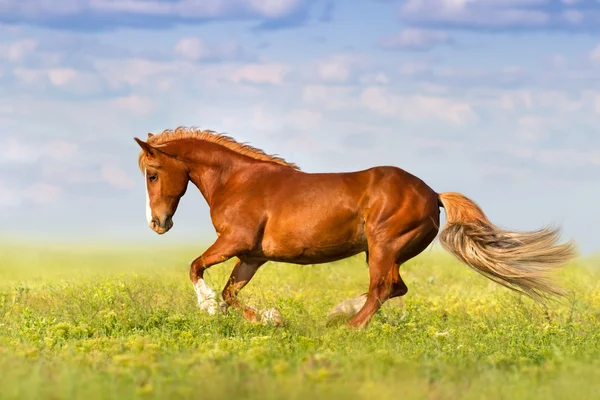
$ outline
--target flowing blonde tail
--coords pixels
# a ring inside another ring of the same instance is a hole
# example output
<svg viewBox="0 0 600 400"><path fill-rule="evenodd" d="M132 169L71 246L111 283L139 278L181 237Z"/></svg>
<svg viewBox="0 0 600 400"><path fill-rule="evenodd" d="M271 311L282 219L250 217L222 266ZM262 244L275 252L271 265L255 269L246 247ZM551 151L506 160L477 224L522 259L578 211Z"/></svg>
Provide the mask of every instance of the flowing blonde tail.
<svg viewBox="0 0 600 400"><path fill-rule="evenodd" d="M566 294L565 290L547 276L550 271L563 265L575 258L578 255L573 242L557 245L559 234L558 228L546 227L532 232L517 232L500 229L490 222L478 205L460 193L447 192L438 195L441 205L445 209L447 221L440 234L440 241L443 247L468 266L489 279L512 290L522 293L542 303L549 295L562 296Z"/></svg>

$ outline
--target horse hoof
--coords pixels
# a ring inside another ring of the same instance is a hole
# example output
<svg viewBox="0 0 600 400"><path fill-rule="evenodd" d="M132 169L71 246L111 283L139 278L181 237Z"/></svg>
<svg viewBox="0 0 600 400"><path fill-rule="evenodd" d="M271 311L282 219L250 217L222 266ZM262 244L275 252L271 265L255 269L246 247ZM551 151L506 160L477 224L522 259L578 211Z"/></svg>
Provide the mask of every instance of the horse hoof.
<svg viewBox="0 0 600 400"><path fill-rule="evenodd" d="M215 315L219 309L219 305L215 299L209 299L201 302L199 304L200 309L206 312L210 315Z"/></svg>
<svg viewBox="0 0 600 400"><path fill-rule="evenodd" d="M261 318L261 322L264 324L271 324L275 326L280 326L282 323L282 318L281 314L279 310L274 308L273 308L262 311L260 314Z"/></svg>
<svg viewBox="0 0 600 400"><path fill-rule="evenodd" d="M223 314L225 314L227 311L229 307L229 305L224 301L220 301L219 304L219 311Z"/></svg>
<svg viewBox="0 0 600 400"><path fill-rule="evenodd" d="M331 311L327 315L327 319L326 326L328 327L342 324L350 320L353 316L357 314L364 305L366 301L366 296L362 295L344 301L340 303Z"/></svg>

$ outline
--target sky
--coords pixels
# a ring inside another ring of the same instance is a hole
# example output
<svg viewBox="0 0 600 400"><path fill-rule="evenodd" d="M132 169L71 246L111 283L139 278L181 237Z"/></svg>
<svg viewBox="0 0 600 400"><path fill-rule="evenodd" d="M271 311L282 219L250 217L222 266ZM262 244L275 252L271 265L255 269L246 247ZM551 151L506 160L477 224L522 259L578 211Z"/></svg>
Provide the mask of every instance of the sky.
<svg viewBox="0 0 600 400"><path fill-rule="evenodd" d="M138 146L133 139L180 126L195 126L220 132L298 164L306 172L356 171L378 165L395 165L421 178L438 192L459 191L478 202L493 222L508 229L528 230L551 224L562 226L564 240L575 239L582 253L600 252L598 199L600 194L600 2L595 0L63 0L0 0L0 183L0 236L61 240L128 240L149 243L205 243L216 238L205 201L192 185L182 200L171 231L160 237L146 223L144 178L137 166Z"/></svg>

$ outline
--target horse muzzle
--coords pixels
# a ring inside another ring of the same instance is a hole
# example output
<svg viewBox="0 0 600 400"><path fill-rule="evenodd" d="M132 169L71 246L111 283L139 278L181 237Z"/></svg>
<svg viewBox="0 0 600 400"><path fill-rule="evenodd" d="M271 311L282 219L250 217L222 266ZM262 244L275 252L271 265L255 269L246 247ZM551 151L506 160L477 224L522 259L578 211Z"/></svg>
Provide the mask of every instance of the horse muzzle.
<svg viewBox="0 0 600 400"><path fill-rule="evenodd" d="M167 232L172 228L173 224L172 216L167 216L167 217L161 220L157 218L153 218L150 223L150 226L152 230L161 235Z"/></svg>

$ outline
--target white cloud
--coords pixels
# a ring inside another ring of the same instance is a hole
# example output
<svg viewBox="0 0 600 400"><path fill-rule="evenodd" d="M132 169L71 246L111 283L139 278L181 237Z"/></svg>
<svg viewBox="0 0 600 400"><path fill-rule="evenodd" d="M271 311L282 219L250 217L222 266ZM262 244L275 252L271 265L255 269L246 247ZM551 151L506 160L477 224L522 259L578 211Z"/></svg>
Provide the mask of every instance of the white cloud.
<svg viewBox="0 0 600 400"><path fill-rule="evenodd" d="M425 64L421 64L422 69L418 69L412 74L405 75L413 75L425 82L434 82L447 85L448 87L452 87L464 93L464 88L467 87L471 90L479 88L506 88L506 86L523 86L522 82L527 78L531 79L520 66L506 66L487 68L483 68L475 66L470 66L465 68L447 67L442 66L438 67L432 66L429 67Z"/></svg>
<svg viewBox="0 0 600 400"><path fill-rule="evenodd" d="M287 64L273 63L266 63L262 64L248 64L233 70L227 80L237 83L243 83L266 84L279 85L283 83L286 76L290 72L290 68Z"/></svg>
<svg viewBox="0 0 600 400"><path fill-rule="evenodd" d="M599 44L590 52L589 56L590 60L595 63L600 63L600 44Z"/></svg>
<svg viewBox="0 0 600 400"><path fill-rule="evenodd" d="M58 68L56 69L52 69L48 71L48 76L52 84L58 86L63 86L74 80L77 76L77 71L71 68Z"/></svg>
<svg viewBox="0 0 600 400"><path fill-rule="evenodd" d="M56 182L57 181L62 184L78 184L85 183L100 182L101 180L95 172L89 169L81 167L79 168L70 168L65 165L60 165L48 163L41 164L41 177L45 180Z"/></svg>
<svg viewBox="0 0 600 400"><path fill-rule="evenodd" d="M57 17L66 21L65 26L73 18L85 18L91 15L96 16L96 20L109 26L129 25L129 21L134 18L139 19L145 17L161 17L164 22L183 19L188 20L225 19L268 20L285 18L305 5L310 5L310 1L302 0L183 0L165 2L161 0L62 0L58 2L50 2L46 0L25 0L21 1L3 1L3 13L16 22L30 22L41 24ZM130 18L122 19L114 16L125 14ZM147 24L156 23L156 19L151 19Z"/></svg>
<svg viewBox="0 0 600 400"><path fill-rule="evenodd" d="M7 186L7 185L0 181L0 213L3 207L11 207L16 206L20 204L20 200L17 191Z"/></svg>
<svg viewBox="0 0 600 400"><path fill-rule="evenodd" d="M112 163L107 163L102 166L101 171L101 175L104 181L117 188L127 189L133 187L133 180L127 174L118 164Z"/></svg>
<svg viewBox="0 0 600 400"><path fill-rule="evenodd" d="M568 121L572 117L573 113L582 112L588 116L593 117L593 113L600 113L600 108L597 108L600 103L600 91L590 90L580 90L573 93L562 90L522 90L496 91L497 101L490 103L489 106L498 105L503 109L528 113L535 110L549 113L554 116L561 115Z"/></svg>
<svg viewBox="0 0 600 400"><path fill-rule="evenodd" d="M494 27L498 28L511 26L534 27L548 26L555 17L559 17L560 13L546 6L544 1L536 0L407 0L400 9L400 15L403 20L412 22L445 23L461 24L466 27Z"/></svg>
<svg viewBox="0 0 600 400"><path fill-rule="evenodd" d="M563 14L564 19L569 23L575 25L579 24L584 19L584 15L581 11L575 10L566 10Z"/></svg>
<svg viewBox="0 0 600 400"><path fill-rule="evenodd" d="M34 84L38 82L44 75L42 71L28 68L15 68L12 72L14 77L20 81L26 84Z"/></svg>
<svg viewBox="0 0 600 400"><path fill-rule="evenodd" d="M0 162L9 163L14 163L18 164L35 162L40 157L41 153L40 149L36 149L25 145L15 138L9 138L4 146L4 150L0 156Z"/></svg>
<svg viewBox="0 0 600 400"><path fill-rule="evenodd" d="M23 189L18 189L11 187L0 181L0 213L7 211L6 208L11 208L20 206L26 203L42 205L54 203L59 199L62 192L61 187L44 182L36 182Z"/></svg>
<svg viewBox="0 0 600 400"><path fill-rule="evenodd" d="M302 90L302 100L306 103L317 105L326 109L343 109L357 107L361 104L357 99L353 97L354 88L341 86L334 87L323 85L307 85Z"/></svg>
<svg viewBox="0 0 600 400"><path fill-rule="evenodd" d="M16 35L22 33L22 28L18 26L12 24L8 24L0 22L0 33L6 34L2 36L7 36Z"/></svg>
<svg viewBox="0 0 600 400"><path fill-rule="evenodd" d="M548 131L543 119L541 117L533 115L526 115L519 118L517 122L518 129L517 133L520 138L530 142L536 142L544 138L548 135Z"/></svg>
<svg viewBox="0 0 600 400"><path fill-rule="evenodd" d="M455 151L465 147L463 142L462 142L445 139L429 138L419 138L419 135L415 134L414 136L418 138L414 141L417 143L418 147L424 150L443 151Z"/></svg>
<svg viewBox="0 0 600 400"><path fill-rule="evenodd" d="M412 28L408 28L385 38L381 42L381 47L392 50L420 50L418 51L430 50L435 47L440 45L452 43L452 39L449 33L443 31Z"/></svg>
<svg viewBox="0 0 600 400"><path fill-rule="evenodd" d="M321 79L325 81L340 82L347 81L350 76L350 71L349 66L344 63L333 61L321 63L318 68L318 74Z"/></svg>
<svg viewBox="0 0 600 400"><path fill-rule="evenodd" d="M62 190L59 186L42 182L38 182L28 187L23 193L23 198L33 203L40 204L45 204L54 203L60 197Z"/></svg>
<svg viewBox="0 0 600 400"><path fill-rule="evenodd" d="M53 141L49 143L43 147L43 151L45 155L56 160L66 160L72 157L77 153L79 146L77 143L61 140Z"/></svg>
<svg viewBox="0 0 600 400"><path fill-rule="evenodd" d="M479 118L470 103L462 99L414 94L399 94L387 88L380 86L370 86L361 90L351 87L331 87L319 85L310 85L303 88L303 93L302 97L304 102L325 109L357 109L366 108L378 115L400 119L419 120L437 119L455 124L467 124L475 121Z"/></svg>
<svg viewBox="0 0 600 400"><path fill-rule="evenodd" d="M313 60L300 67L300 72L301 78L305 81L317 81L333 83L344 83L348 81L358 73L367 70L371 65L370 59L365 55L357 53L343 53L339 54L335 54L319 59Z"/></svg>
<svg viewBox="0 0 600 400"><path fill-rule="evenodd" d="M584 106L586 101L580 97L579 99L575 98L565 91L555 90L544 90L534 94L528 91L525 93L530 93L527 97L527 106L529 109L537 107L551 111L553 114L557 114L561 112L573 113L579 111L581 111Z"/></svg>
<svg viewBox="0 0 600 400"><path fill-rule="evenodd" d="M528 110L532 108L533 104L533 101L531 92L527 90L519 90L517 91L511 91L505 92L500 95L499 102L500 107L507 110L514 110L520 108Z"/></svg>
<svg viewBox="0 0 600 400"><path fill-rule="evenodd" d="M279 128L281 124L280 123L279 119L275 117L274 113L269 111L268 107L264 103L260 103L252 106L251 118L250 123L253 128L259 131L267 131Z"/></svg>
<svg viewBox="0 0 600 400"><path fill-rule="evenodd" d="M378 84L386 85L390 82L390 78L386 73L382 72L374 72L372 73L367 73L360 76L359 81L361 84L365 84L369 85Z"/></svg>
<svg viewBox="0 0 600 400"><path fill-rule="evenodd" d="M196 63L192 60L155 61L140 58L121 60L98 60L95 64L102 78L112 88L116 89L127 88L138 93L143 92L147 95L158 92L188 91L195 88L201 88L222 91L224 83L238 84L236 90L248 92L248 84L282 85L293 70L288 64L274 62L252 63L241 64L236 62L225 62L201 64Z"/></svg>
<svg viewBox="0 0 600 400"><path fill-rule="evenodd" d="M0 103L0 115L5 115L7 116L15 114L15 109L14 105L10 104L6 104Z"/></svg>
<svg viewBox="0 0 600 400"><path fill-rule="evenodd" d="M14 138L8 138L4 146L4 150L0 156L0 164L4 163L11 164L26 164L36 162L42 158L48 158L61 161L65 161L76 153L78 147L76 143L65 141L52 141L42 145L30 143L23 143L20 139Z"/></svg>
<svg viewBox="0 0 600 400"><path fill-rule="evenodd" d="M13 63L18 63L22 61L27 57L35 52L38 46L38 41L31 39L22 39L11 43L5 44L0 44L0 60L5 59Z"/></svg>
<svg viewBox="0 0 600 400"><path fill-rule="evenodd" d="M600 94L594 94L593 97L592 101L594 112L599 115L600 115Z"/></svg>
<svg viewBox="0 0 600 400"><path fill-rule="evenodd" d="M371 87L364 90L361 95L362 103L369 109L379 114L386 115L392 115L399 116L400 109L400 104L403 100L398 96L394 96L389 94L385 91L375 87Z"/></svg>
<svg viewBox="0 0 600 400"><path fill-rule="evenodd" d="M409 62L404 62L400 64L399 69L399 73L403 75L411 76L431 72L431 67L428 62L418 61L407 61Z"/></svg>
<svg viewBox="0 0 600 400"><path fill-rule="evenodd" d="M105 161L103 157L101 165L79 165L78 168L71 168L70 164L45 163L41 164L41 177L45 182L58 184L63 186L70 185L97 183L105 183L116 189L128 189L133 187L134 183L131 177L121 166L118 161L112 160Z"/></svg>
<svg viewBox="0 0 600 400"><path fill-rule="evenodd" d="M291 12L303 2L302 0L249 0L247 3L255 10L259 12L262 15L269 17L280 17L285 15Z"/></svg>
<svg viewBox="0 0 600 400"><path fill-rule="evenodd" d="M291 12L304 1L300 0L231 0L227 1L217 0L183 0L176 2L170 2L166 3L158 0L130 0L126 1L112 0L90 0L89 2L92 9L102 12L121 12L151 15L173 15L185 17L215 17L224 16L235 13L236 10L243 10L266 17L274 18L284 16ZM70 0L74 3L86 3L87 1Z"/></svg>
<svg viewBox="0 0 600 400"><path fill-rule="evenodd" d="M216 44L208 45L205 41L198 37L185 37L178 40L173 49L175 55L183 59L192 61L211 60L218 60L220 61L236 59L242 55L241 47L236 42L224 42Z"/></svg>
<svg viewBox="0 0 600 400"><path fill-rule="evenodd" d="M285 118L285 123L296 129L304 130L308 130L317 128L323 119L323 115L320 113L312 110L304 109L296 109L287 114Z"/></svg>
<svg viewBox="0 0 600 400"><path fill-rule="evenodd" d="M117 109L126 111L131 112L138 115L144 115L148 114L153 111L156 105L151 99L140 96L135 94L124 97L120 97L112 101L113 106Z"/></svg>
<svg viewBox="0 0 600 400"><path fill-rule="evenodd" d="M101 92L105 89L106 83L100 75L92 72L81 72L69 67L49 68L31 68L17 67L12 72L13 76L17 79L18 82L26 86L39 89L47 85L68 93L79 94L93 94Z"/></svg>
<svg viewBox="0 0 600 400"><path fill-rule="evenodd" d="M484 163L478 167L478 173L483 177L487 179L493 179L497 177L507 179L513 182L516 181L523 180L530 177L532 175L532 171L529 169L516 166L505 165L501 166L495 165L489 165Z"/></svg>
<svg viewBox="0 0 600 400"><path fill-rule="evenodd" d="M100 59L95 61L94 65L100 74L107 82L110 87L115 88L121 88L124 86L137 86L146 85L150 81L154 82L157 78L165 75L170 76L178 74L186 74L190 69L188 65L182 63L170 61L156 61L140 58L114 60L112 59Z"/></svg>
<svg viewBox="0 0 600 400"><path fill-rule="evenodd" d="M4 12L10 15L10 13L24 14L30 17L39 17L48 14L63 16L76 13L81 11L85 8L96 3L101 3L103 0L66 0L58 2L49 2L42 0L24 0L26 1L13 2L9 1L4 3ZM110 3L115 0L109 0Z"/></svg>
<svg viewBox="0 0 600 400"><path fill-rule="evenodd" d="M192 60L198 60L207 57L210 53L206 45L200 38L192 37L186 37L188 38L183 38L178 41L175 46L174 49L175 54L184 58Z"/></svg>
<svg viewBox="0 0 600 400"><path fill-rule="evenodd" d="M594 149L563 148L557 149L546 149L526 147L522 148L513 148L507 149L508 153L518 158L533 160L544 165L555 168L566 168L571 169L579 167L594 166L600 166L600 149Z"/></svg>
<svg viewBox="0 0 600 400"><path fill-rule="evenodd" d="M85 140L97 136L116 138L121 137L123 130L125 126L131 127L138 116L115 106L111 99L100 99L96 98L86 99L77 98L73 99L50 96L42 96L36 93L16 93L12 98L0 98L0 109L9 107L10 114L1 123L7 127L2 129L21 143L29 147L35 146L29 141L38 143L37 138L61 138L77 144L85 143Z"/></svg>
<svg viewBox="0 0 600 400"><path fill-rule="evenodd" d="M266 102L260 102L255 104L247 111L228 118L230 125L239 125L245 127L237 133L230 132L234 137L237 135L245 135L248 129L256 135L266 137L273 134L280 136L284 136L291 130L295 132L302 131L309 131L319 127L322 122L323 116L321 112L307 108L283 109L275 104ZM240 137L241 141L245 141L245 137Z"/></svg>
<svg viewBox="0 0 600 400"><path fill-rule="evenodd" d="M568 65L568 61L567 60L563 55L559 54L553 54L551 58L551 63L555 69L562 69Z"/></svg>
<svg viewBox="0 0 600 400"><path fill-rule="evenodd" d="M418 95L398 95L380 87L369 87L364 90L361 95L361 100L364 105L375 113L387 116L393 116L398 118L427 120L428 119L438 119L455 124L465 124L473 122L479 118L469 103L461 100L438 97Z"/></svg>

